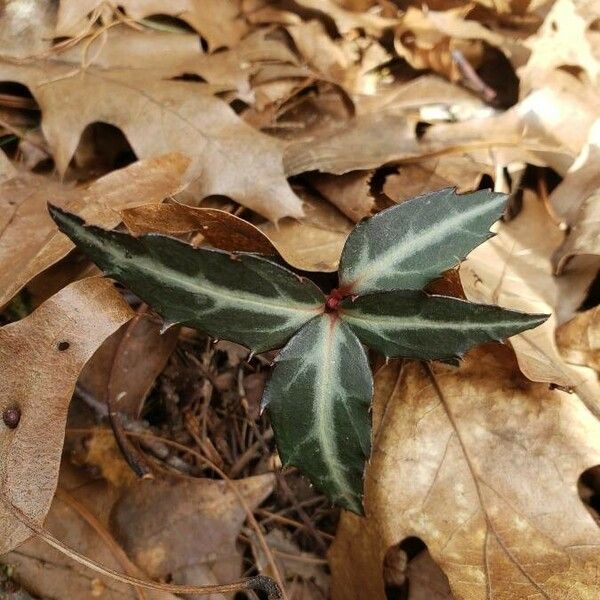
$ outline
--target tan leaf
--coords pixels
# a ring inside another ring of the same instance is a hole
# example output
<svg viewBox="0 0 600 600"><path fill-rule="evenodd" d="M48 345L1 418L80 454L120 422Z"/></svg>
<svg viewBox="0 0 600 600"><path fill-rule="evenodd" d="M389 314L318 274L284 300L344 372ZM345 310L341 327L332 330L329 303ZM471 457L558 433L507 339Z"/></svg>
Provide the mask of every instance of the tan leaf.
<svg viewBox="0 0 600 600"><path fill-rule="evenodd" d="M121 129L139 158L148 158L177 150L193 159L186 175L186 182L194 181L199 196L226 195L275 221L284 216L299 216L303 214L300 200L290 189L283 172L281 143L257 131L242 121L224 101L203 92L200 84L181 81L149 80L137 71L90 68L76 73L70 64L51 61L17 65L6 62L0 63L0 77L26 84L42 109L42 129L52 151L59 172L64 172L76 149L82 133L89 124L98 121L108 122Z"/></svg>
<svg viewBox="0 0 600 600"><path fill-rule="evenodd" d="M584 201L595 193L600 185L600 176L597 169L600 159L600 117L592 124L588 134L588 138L580 153L570 167L563 180L553 191L549 198L555 212L566 224L572 225L577 222L580 209Z"/></svg>
<svg viewBox="0 0 600 600"><path fill-rule="evenodd" d="M267 222L259 227L267 236L287 263L298 269L312 271L332 272L336 271L345 241L354 224L333 206L328 203L306 195L305 200L306 217L299 219L284 219L276 226Z"/></svg>
<svg viewBox="0 0 600 600"><path fill-rule="evenodd" d="M600 424L574 396L526 380L517 369L509 348L492 344L470 353L459 369L436 364L432 381L421 363L393 364L377 373L374 412L376 431L371 462L366 471L365 519L345 513L331 553L334 599L385 599L382 564L387 550L412 535L421 538L438 564L447 574L454 598L464 600L490 600L532 598L572 598L595 600L600 592L600 581L595 566L600 559L600 531L577 494L577 479L584 470L600 462Z"/></svg>
<svg viewBox="0 0 600 600"><path fill-rule="evenodd" d="M242 556L236 545L236 540L247 515L237 494L229 486L234 486L252 511L273 491L274 477L271 473L226 483L205 478L170 481L137 481L125 492L113 509L111 520L114 534L130 557L153 578L164 578L170 575L176 583L195 585L236 580L242 573Z"/></svg>
<svg viewBox="0 0 600 600"><path fill-rule="evenodd" d="M532 380L552 383L575 390L591 410L600 415L600 386L594 373L587 369L575 367L564 362L556 346L555 331L558 324L571 318L583 300L596 272L593 268L566 272L560 277L554 277L551 260L552 254L562 241L563 234L559 227L551 220L542 203L526 193L522 212L514 220L500 225L496 236L474 250L460 266L460 276L467 298L473 301L504 306L511 309L534 313L553 313L544 324L535 329L510 338L510 342L516 353L519 365L524 374Z"/></svg>
<svg viewBox="0 0 600 600"><path fill-rule="evenodd" d="M150 31L138 31L125 26L112 28L88 44L78 44L60 54L60 60L77 66L86 63L102 69L129 69L137 71L146 77L158 80L187 75L197 75L220 91L234 90L237 97L251 103L255 98L248 79L259 69L260 64L297 64L297 59L294 53L281 41L268 38L269 30L259 30L250 34L234 48L213 54L207 54L202 51L198 36L193 34Z"/></svg>
<svg viewBox="0 0 600 600"><path fill-rule="evenodd" d="M117 2L106 3L114 10L118 6L122 8L128 16L135 20L140 20L153 15L169 15L184 21L206 38L210 49L214 49L224 46L228 47L236 44L246 32L247 29L239 14L239 9L235 0L119 0ZM56 37L76 36L89 28L86 16L104 4L104 0L60 0L56 30Z"/></svg>
<svg viewBox="0 0 600 600"><path fill-rule="evenodd" d="M214 208L192 207L178 203L152 204L143 205L122 211L123 221L132 234L136 236L151 232L155 232L178 235L194 232L202 234L208 243L217 248L229 251L255 252L269 255L277 254L277 250L265 234L252 224L228 212Z"/></svg>
<svg viewBox="0 0 600 600"><path fill-rule="evenodd" d="M130 575L148 579L147 575L130 560L111 534L109 524L110 511L118 497L118 490L102 479L93 479L83 471L62 462L58 492L52 503L45 526L53 535L71 547L107 567ZM95 597L117 600L139 600L140 594L132 587L97 574L55 550L38 538L34 538L2 558L5 562L13 566L21 584L41 598L53 598L73 600L88 600ZM145 600L177 600L176 595L152 590L143 590Z"/></svg>
<svg viewBox="0 0 600 600"><path fill-rule="evenodd" d="M531 52L528 62L519 72L523 87L527 90L537 87L553 75L554 70L562 67L583 69L593 85L597 84L600 71L600 34L593 24L600 13L600 3L596 0L557 0L546 15L544 22L535 35L528 39L526 43Z"/></svg>
<svg viewBox="0 0 600 600"><path fill-rule="evenodd" d="M293 142L287 146L284 155L284 165L287 175L293 175L313 170L340 175L350 171L376 168L386 163L421 154L414 132L414 127L410 125L404 117L382 112L378 112L357 117L337 128L323 131L311 138Z"/></svg>
<svg viewBox="0 0 600 600"><path fill-rule="evenodd" d="M505 165L516 161L551 167L564 176L586 143L589 130L600 115L598 107L600 97L592 87L585 86L574 77L563 71L557 71L556 75L548 85L534 91L509 110L490 116L468 120L463 122L434 124L424 134L422 142L439 151L446 147L460 148L466 151L483 150L481 162L493 147L495 160L500 164Z"/></svg>
<svg viewBox="0 0 600 600"><path fill-rule="evenodd" d="M3 424L0 436L0 468L2 503L0 507L0 529L3 533L0 554L9 551L31 536L31 531L17 520L4 502L10 503L40 524L47 514L56 487L68 406L81 369L100 344L132 316L131 310L116 291L110 281L99 278L91 278L71 284L52 297L26 318L0 329L0 365L4 375L0 381L0 410L18 409L21 415L17 426L13 430Z"/></svg>
<svg viewBox="0 0 600 600"><path fill-rule="evenodd" d="M364 29L367 34L377 37L384 31L397 23L397 19L386 18L367 12L354 12L341 7L333 0L296 0L298 4L306 8L315 10L326 14L333 19L339 32L342 34L347 33L355 29Z"/></svg>
<svg viewBox="0 0 600 600"><path fill-rule="evenodd" d="M120 221L119 210L127 206L147 202L159 202L180 189L182 177L190 161L181 154L171 154L134 163L126 168L111 173L86 186L79 188L68 187L46 177L19 172L11 179L1 184L0 217L0 295L0 307L7 302L34 277L66 255L74 246L68 238L59 232L47 211L47 202L67 207L89 222L108 228L115 227Z"/></svg>
<svg viewBox="0 0 600 600"><path fill-rule="evenodd" d="M317 174L311 180L311 184L328 200L350 219L355 222L371 215L375 207L375 201L370 188L371 179L374 171L355 171L338 176L326 174Z"/></svg>
<svg viewBox="0 0 600 600"><path fill-rule="evenodd" d="M484 50L483 41L500 48L505 42L502 36L491 31L476 21L465 19L467 12L471 10L471 6L467 6L445 11L421 10L410 6L396 28L394 45L398 54L404 58L416 69L430 69L445 76L454 81L461 79L461 73L451 52L459 49L475 68L480 66Z"/></svg>
<svg viewBox="0 0 600 600"><path fill-rule="evenodd" d="M477 162L467 155L454 156L448 155L436 159L424 160L418 162L401 165L397 174L390 175L386 178L383 191L389 198L396 202L401 202L421 194L446 187L456 187L460 193L477 189L484 173L493 175L490 168L486 165Z"/></svg>
<svg viewBox="0 0 600 600"><path fill-rule="evenodd" d="M559 350L567 363L590 367L600 376L600 308L597 307L577 314L574 318L560 326L556 332L556 340Z"/></svg>

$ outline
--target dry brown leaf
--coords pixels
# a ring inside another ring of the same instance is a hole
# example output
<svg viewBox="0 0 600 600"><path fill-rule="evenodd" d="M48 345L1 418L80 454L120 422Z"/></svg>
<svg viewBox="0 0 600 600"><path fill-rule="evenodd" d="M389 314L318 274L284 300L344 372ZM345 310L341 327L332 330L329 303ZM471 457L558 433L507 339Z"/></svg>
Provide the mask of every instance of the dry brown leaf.
<svg viewBox="0 0 600 600"><path fill-rule="evenodd" d="M372 194L370 185L373 171L355 171L338 176L326 174L317 174L311 179L311 183L318 191L322 195L355 223L371 215L375 207L375 200Z"/></svg>
<svg viewBox="0 0 600 600"><path fill-rule="evenodd" d="M0 473L2 498L40 524L48 512L57 482L67 411L77 378L83 366L104 340L131 318L132 312L110 282L100 278L91 278L69 285L47 301L24 320L0 328L0 365L4 374L0 382L1 412L15 407L22 414L15 430L2 425L3 430L0 436ZM31 536L32 532L16 519L4 501L0 507L0 529L3 533L0 554L8 552Z"/></svg>
<svg viewBox="0 0 600 600"><path fill-rule="evenodd" d="M42 129L52 151L59 172L64 172L76 149L82 133L89 124L98 121L111 123L122 130L137 155L142 158L178 151L190 157L192 162L186 174L186 182L194 181L194 190L202 197L216 194L228 196L274 221L284 216L302 216L301 202L288 185L283 172L281 143L257 131L242 121L224 101L202 92L201 84L179 81L149 80L136 71L126 70L107 71L90 67L84 71L74 70L72 65L54 61L17 65L5 62L0 64L0 78L19 82L28 86L43 111Z"/></svg>
<svg viewBox="0 0 600 600"><path fill-rule="evenodd" d="M554 77L554 71L560 68L584 70L589 82L596 86L600 72L600 33L594 25L600 13L600 3L596 0L557 0L552 6L545 18L544 22L535 35L528 39L526 43L531 52L528 62L519 72L522 87L524 91L546 85L549 78Z"/></svg>
<svg viewBox="0 0 600 600"><path fill-rule="evenodd" d="M555 212L566 224L572 225L577 222L579 212L584 201L595 193L600 185L600 176L598 172L598 166L600 159L600 118L594 122L589 131L588 138L580 153L570 167L563 180L553 191L549 198Z"/></svg>
<svg viewBox="0 0 600 600"><path fill-rule="evenodd" d="M329 577L324 568L325 561L321 561L316 555L307 552L303 552L287 531L279 529L273 529L263 537L275 558L279 573L281 573L287 583L289 600L324 600L328 597L329 583ZM259 573L273 577L273 571L259 541L256 538L255 532L248 532Z"/></svg>
<svg viewBox="0 0 600 600"><path fill-rule="evenodd" d="M151 232L155 232L179 235L194 232L202 234L208 243L215 247L228 251L252 252L270 255L277 254L277 250L265 234L252 224L228 212L213 208L193 207L178 203L167 204L147 204L122 211L123 221L132 234L136 236Z"/></svg>
<svg viewBox="0 0 600 600"><path fill-rule="evenodd" d="M65 186L47 177L18 172L1 186L0 215L0 291L0 306L5 304L34 277L64 257L74 246L68 238L59 232L47 211L47 202L67 207L89 222L108 228L115 227L120 221L119 210L127 206L147 202L159 202L180 189L182 177L189 163L187 158L179 154L170 154L134 163L126 168L111 173L86 186L77 189Z"/></svg>
<svg viewBox="0 0 600 600"><path fill-rule="evenodd" d="M485 41L491 45L501 47L505 42L504 38L476 22L465 18L472 7L467 5L456 9L444 11L425 10L409 7L396 29L395 46L397 53L416 69L430 69L445 76L454 81L461 80L461 72L451 52L459 50L474 68L479 68L483 55L484 47L481 42Z"/></svg>
<svg viewBox="0 0 600 600"><path fill-rule="evenodd" d="M578 313L574 318L559 327L556 332L556 342L561 354L567 363L593 368L600 377L600 308L596 307L582 313Z"/></svg>
<svg viewBox="0 0 600 600"><path fill-rule="evenodd" d="M259 227L267 236L287 263L298 269L309 271L333 272L337 270L342 250L346 239L353 227L353 223L333 206L324 201L305 195L305 208L306 216L301 219L284 219L277 225L267 223Z"/></svg>
<svg viewBox="0 0 600 600"><path fill-rule="evenodd" d="M371 462L367 468L365 498L366 519L345 512L331 554L333 599L385 599L382 564L387 550L410 536L420 537L448 577L454 598L464 600L502 600L528 598L576 598L580 600L595 600L600 592L600 581L595 566L600 559L600 531L577 494L577 480L584 470L600 462L600 424L577 398L544 385L529 382L519 373L509 348L491 344L468 354L460 369L437 364L433 367L438 390L420 363L392 364L377 373L374 412L376 432Z"/></svg>
<svg viewBox="0 0 600 600"><path fill-rule="evenodd" d="M564 236L558 225L551 220L542 202L526 193L523 202L523 210L514 220L499 225L497 235L474 250L461 265L459 274L468 300L501 306L530 313L552 313L546 322L535 329L510 338L521 369L526 376L534 381L553 383L576 391L591 410L600 415L600 386L594 373L590 369L572 367L564 362L555 344L555 330L558 324L570 319L582 302L596 272L595 268L567 271L560 277L554 277L551 258Z"/></svg>
<svg viewBox="0 0 600 600"><path fill-rule="evenodd" d="M366 33L375 37L379 36L387 29L394 26L397 22L397 19L386 18L367 12L356 12L348 10L340 6L333 0L296 0L297 4L305 8L315 10L324 13L333 19L339 32L344 34L356 29L363 29Z"/></svg>
<svg viewBox="0 0 600 600"><path fill-rule="evenodd" d="M89 29L89 22L86 18L91 12L105 5L115 10L117 6L122 8L129 17L135 20L140 20L153 15L168 15L184 21L206 38L210 49L216 49L223 46L228 47L235 45L248 30L240 15L236 0L122 0L106 2L102 0L60 0L56 30L56 37L74 37Z"/></svg>
<svg viewBox="0 0 600 600"><path fill-rule="evenodd" d="M505 165L517 161L552 167L561 175L565 174L586 143L589 130L600 115L599 97L592 88L585 88L577 79L565 72L558 71L556 77L544 88L534 91L509 110L492 116L477 118L458 123L446 123L434 124L425 132L422 141L434 150L441 150L445 147L453 147L464 152L470 151L483 162L492 149L497 164Z"/></svg>
<svg viewBox="0 0 600 600"><path fill-rule="evenodd" d="M56 20L56 5L52 2L29 2L25 0L6 0L3 4L0 16L0 55L24 58L45 52L50 48L53 35L54 24Z"/></svg>
<svg viewBox="0 0 600 600"><path fill-rule="evenodd" d="M254 100L254 94L250 86L249 78L259 70L261 64L297 64L297 57L282 41L268 38L269 30L259 30L250 34L234 48L213 54L203 53L198 35L134 30L125 26L112 28L88 45L80 44L60 53L61 61L70 62L75 66L86 63L104 69L130 69L138 71L147 78L160 79L196 75L212 85L216 90L235 91L235 96L251 104Z"/></svg>
<svg viewBox="0 0 600 600"><path fill-rule="evenodd" d="M477 162L467 155L448 155L438 158L400 165L398 173L389 175L386 179L383 189L384 194L395 202L401 202L424 193L447 187L455 187L461 193L478 189L479 185L484 174L493 175L492 170L486 165Z"/></svg>
<svg viewBox="0 0 600 600"><path fill-rule="evenodd" d="M317 72L319 76L325 80L336 83L352 94L372 94L379 76L369 73L392 58L382 46L376 42L359 40L333 40L327 33L323 24L316 20L290 25L287 30L291 36L297 49L305 63Z"/></svg>
<svg viewBox="0 0 600 600"><path fill-rule="evenodd" d="M315 135L289 144L284 152L284 167L287 174L292 175L315 170L340 175L350 171L376 168L384 164L420 154L421 150L415 136L414 127L404 117L383 112L378 112L357 117L345 123L340 127L322 131Z"/></svg>
<svg viewBox="0 0 600 600"><path fill-rule="evenodd" d="M71 547L77 549L86 556L114 570L147 579L146 575L130 560L112 536L109 527L110 510L118 497L118 491L103 479L95 479L63 462L60 475L59 492L53 501L46 523L46 528L56 537ZM50 547L42 540L34 538L4 557L4 561L13 566L20 582L29 590L41 598L54 598L62 600L88 600L95 597L116 600L139 600L140 596L134 588L93 572ZM145 600L176 600L175 596L166 592L143 590ZM90 515L91 519L86 520L83 515Z"/></svg>
<svg viewBox="0 0 600 600"><path fill-rule="evenodd" d="M193 479L170 481L138 481L129 488L116 504L112 512L111 523L115 535L129 556L153 578L163 579L169 577L179 584L201 585L235 580L242 574L242 556L236 545L236 539L246 518L246 512L231 485L235 487L251 510L257 507L273 491L274 479L272 473L229 482L207 479Z"/></svg>
<svg viewBox="0 0 600 600"><path fill-rule="evenodd" d="M591 255L595 257L600 256L600 193L595 193L587 198L583 203L578 212L575 223L571 228L567 237L564 243L556 252L554 258L558 272L562 273L571 258L578 255Z"/></svg>

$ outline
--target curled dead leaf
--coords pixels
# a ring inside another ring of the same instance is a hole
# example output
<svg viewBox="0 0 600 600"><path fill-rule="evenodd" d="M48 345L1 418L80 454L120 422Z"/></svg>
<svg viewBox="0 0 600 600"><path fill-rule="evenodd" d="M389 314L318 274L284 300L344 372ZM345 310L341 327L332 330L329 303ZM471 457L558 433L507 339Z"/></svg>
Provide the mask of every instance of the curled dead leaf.
<svg viewBox="0 0 600 600"><path fill-rule="evenodd" d="M167 204L147 204L122 211L123 221L132 234L137 236L145 233L156 232L178 235L194 232L202 234L208 243L215 247L228 251L252 252L263 254L277 254L277 250L268 238L256 227L247 221L225 211L213 208L193 207L178 203Z"/></svg>

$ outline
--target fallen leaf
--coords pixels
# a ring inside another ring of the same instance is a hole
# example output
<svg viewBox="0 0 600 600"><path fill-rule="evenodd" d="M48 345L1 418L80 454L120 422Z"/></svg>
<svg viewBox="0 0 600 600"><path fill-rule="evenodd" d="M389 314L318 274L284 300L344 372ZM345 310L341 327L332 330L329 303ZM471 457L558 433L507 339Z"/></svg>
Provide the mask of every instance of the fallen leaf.
<svg viewBox="0 0 600 600"><path fill-rule="evenodd" d="M307 194L303 195L306 216L300 219L285 218L280 221L277 226L267 223L260 226L261 231L267 236L287 263L300 270L330 272L334 272L337 268L343 247L348 236L354 224L333 206Z"/></svg>
<svg viewBox="0 0 600 600"><path fill-rule="evenodd" d="M321 561L318 556L307 552L303 552L298 545L285 530L273 529L263 537L274 556L278 569L288 584L290 600L308 600L312 598L326 600L329 588L329 577L324 568L325 561ZM257 567L262 574L273 576L272 568L254 532L249 532L253 552L256 558Z"/></svg>
<svg viewBox="0 0 600 600"><path fill-rule="evenodd" d="M31 3L20 0L7 0L3 4L0 22L0 54L20 58L26 58L33 55L44 53L50 48L56 14L56 7L53 3L37 2Z"/></svg>
<svg viewBox="0 0 600 600"><path fill-rule="evenodd" d="M213 208L193 207L178 203L168 204L148 204L126 209L122 213L123 221L131 233L137 236L148 233L154 232L179 235L193 232L201 233L208 243L214 247L229 251L251 252L270 255L277 254L277 250L268 238L256 227L250 223L228 212Z"/></svg>
<svg viewBox="0 0 600 600"><path fill-rule="evenodd" d="M284 167L287 174L292 175L315 170L340 175L350 171L376 168L387 163L420 154L421 150L416 140L414 129L404 117L383 112L378 112L357 117L339 127L323 131L313 137L290 143L285 149L284 158Z"/></svg>
<svg viewBox="0 0 600 600"><path fill-rule="evenodd" d="M600 6L596 0L575 1L571 0L558 0L553 3L537 33L525 42L531 53L526 65L518 72L525 91L541 85L554 75L555 70L561 68L578 68L583 70L593 85L597 84L600 71L600 34L594 26L600 10Z"/></svg>
<svg viewBox="0 0 600 600"><path fill-rule="evenodd" d="M73 283L62 290L21 321L0 328L0 363L5 374L0 383L1 411L12 409L21 411L17 428L11 429L4 425L0 440L0 468L2 503L0 510L0 528L3 532L0 555L9 551L33 535L29 528L16 519L6 503L12 504L36 522L42 523L48 511L56 488L68 406L81 369L100 344L132 316L130 309L108 280L93 278Z"/></svg>
<svg viewBox="0 0 600 600"><path fill-rule="evenodd" d="M575 365L590 367L600 374L600 308L597 307L577 314L574 318L560 326L556 332L556 342L561 354L566 362Z"/></svg>
<svg viewBox="0 0 600 600"><path fill-rule="evenodd" d="M153 578L163 579L169 577L179 584L202 585L219 582L228 582L239 578L242 572L242 556L236 545L237 537L246 518L246 512L239 499L239 493L251 511L273 491L274 479L272 473L229 482L206 479L194 479L167 481L138 481L129 488L119 500L112 511L111 522L114 534L130 557Z"/></svg>
<svg viewBox="0 0 600 600"><path fill-rule="evenodd" d="M364 29L366 33L375 37L380 35L387 29L395 25L398 20L382 17L366 12L354 12L341 7L333 0L296 0L297 4L306 8L321 12L332 18L335 23L338 30L341 34L347 33L355 29Z"/></svg>
<svg viewBox="0 0 600 600"><path fill-rule="evenodd" d="M389 175L385 180L383 191L391 200L398 203L428 192L447 187L456 187L458 192L462 193L478 189L482 178L483 174L493 175L492 171L487 165L479 163L467 155L447 155L435 159L423 160L418 162L403 164L398 167L398 173Z"/></svg>
<svg viewBox="0 0 600 600"><path fill-rule="evenodd" d="M210 49L235 45L248 30L240 16L236 0L120 0L118 5L131 19L140 20L153 15L169 15L182 20L198 31L207 41ZM56 37L75 36L90 28L85 16L102 6L104 0L60 0L56 30Z"/></svg>
<svg viewBox="0 0 600 600"><path fill-rule="evenodd" d="M493 46L500 47L505 44L504 38L488 29L476 21L466 19L467 13L471 10L471 6L466 6L444 11L422 10L410 6L396 27L394 45L397 53L416 69L429 69L446 76L453 81L460 81L461 73L452 52L460 51L475 69L481 65L484 49L483 41Z"/></svg>
<svg viewBox="0 0 600 600"><path fill-rule="evenodd" d="M554 257L558 273L562 273L566 265L571 258L578 255L592 255L596 257L600 256L600 237L599 233L600 217L600 194L596 193L587 198L583 203L578 212L575 223L571 228L565 241L555 254Z"/></svg>
<svg viewBox="0 0 600 600"><path fill-rule="evenodd" d="M88 45L78 44L60 53L60 60L74 65L87 64L103 69L131 69L150 79L157 80L195 75L223 91L235 91L235 96L247 102L254 103L254 95L249 80L260 68L261 64L297 64L297 57L282 41L268 38L269 30L259 30L248 35L234 48L209 55L202 51L199 37L195 34L149 31L137 31L125 26L109 29L104 36L99 36Z"/></svg>
<svg viewBox="0 0 600 600"><path fill-rule="evenodd" d="M597 166L600 159L600 118L593 123L589 130L588 138L581 151L570 167L563 180L552 192L549 199L553 209L559 218L569 225L575 224L578 219L578 215L583 203L596 192L600 182Z"/></svg>
<svg viewBox="0 0 600 600"><path fill-rule="evenodd" d="M120 222L119 209L144 202L159 202L180 189L182 177L189 162L182 154L170 154L134 163L123 169L111 173L86 186L75 188L63 185L47 177L17 171L12 178L2 184L0 206L0 284L0 306L5 304L34 277L64 257L74 246L67 237L60 233L48 214L47 205L49 201L74 211L92 223L111 228Z"/></svg>
<svg viewBox="0 0 600 600"><path fill-rule="evenodd" d="M63 462L60 475L59 492L53 501L45 525L49 532L66 544L105 566L114 570L147 579L146 575L130 560L111 534L109 524L110 511L118 497L118 490L102 479L93 479L82 471ZM2 558L13 567L20 582L39 597L75 600L88 600L95 597L107 597L113 600L138 600L141 595L134 588L93 572L47 545L44 541L34 538ZM167 592L143 590L144 597L148 600L176 600L177 597Z"/></svg>
<svg viewBox="0 0 600 600"><path fill-rule="evenodd" d="M318 191L323 196L349 218L353 221L357 222L371 215L375 208L375 200L371 191L371 180L373 176L373 171L354 171L339 176L324 174L317 174L311 179L311 183Z"/></svg>
<svg viewBox="0 0 600 600"><path fill-rule="evenodd" d="M499 305L503 307L526 312L553 313L545 323L534 329L510 338L510 342L516 353L519 367L530 380L552 383L575 390L593 412L600 414L600 386L594 373L587 369L575 367L564 362L556 346L555 331L558 324L570 319L582 302L597 270L593 268L567 272L560 277L554 277L551 260L552 254L562 241L563 233L551 219L540 200L525 194L522 212L514 219L499 226L496 236L474 250L460 266L460 277L467 298L472 301Z"/></svg>
<svg viewBox="0 0 600 600"><path fill-rule="evenodd" d="M0 79L16 81L28 87L42 109L42 129L51 149L59 172L64 173L85 128L91 123L98 121L108 122L122 130L138 157L145 158L178 151L193 159L184 181L188 183L194 180L194 189L200 196L225 195L275 221L284 216L303 216L301 202L288 185L283 172L281 142L257 131L242 121L224 101L203 92L200 84L181 81L149 80L139 73L129 70L104 70L91 67L83 71L71 64L51 61L17 65L5 61L0 63Z"/></svg>
<svg viewBox="0 0 600 600"><path fill-rule="evenodd" d="M576 484L582 471L600 462L600 424L575 397L528 381L518 372L509 348L491 345L470 353L459 369L435 364L435 384L420 363L393 364L378 371L373 420L378 427L371 461L365 477L365 519L345 512L331 553L333 599L385 599L382 564L387 550L410 536L419 536L448 577L454 598L474 600L535 597L555 598L573 595L582 600L598 598L600 583L594 566L599 560L600 531L578 496Z"/></svg>
<svg viewBox="0 0 600 600"><path fill-rule="evenodd" d="M589 129L600 115L597 93L591 88L585 87L574 77L563 71L558 71L554 79L546 86L534 91L510 109L492 116L471 119L463 122L433 124L424 134L421 142L432 151L442 151L446 148L458 148L465 152L480 152L483 161L492 148L497 164L505 165L514 162L527 162L535 165L552 167L561 175L565 174L586 143Z"/></svg>

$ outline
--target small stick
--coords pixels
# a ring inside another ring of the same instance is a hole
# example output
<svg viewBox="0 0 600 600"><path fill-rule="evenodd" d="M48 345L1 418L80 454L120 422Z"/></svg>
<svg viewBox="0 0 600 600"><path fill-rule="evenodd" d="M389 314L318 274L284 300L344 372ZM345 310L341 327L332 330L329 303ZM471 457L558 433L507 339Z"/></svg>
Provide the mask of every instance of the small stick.
<svg viewBox="0 0 600 600"><path fill-rule="evenodd" d="M497 95L496 91L487 85L479 76L473 67L468 61L460 50L454 49L451 53L453 59L459 68L463 77L473 90L481 94L486 101L490 102L495 99Z"/></svg>

